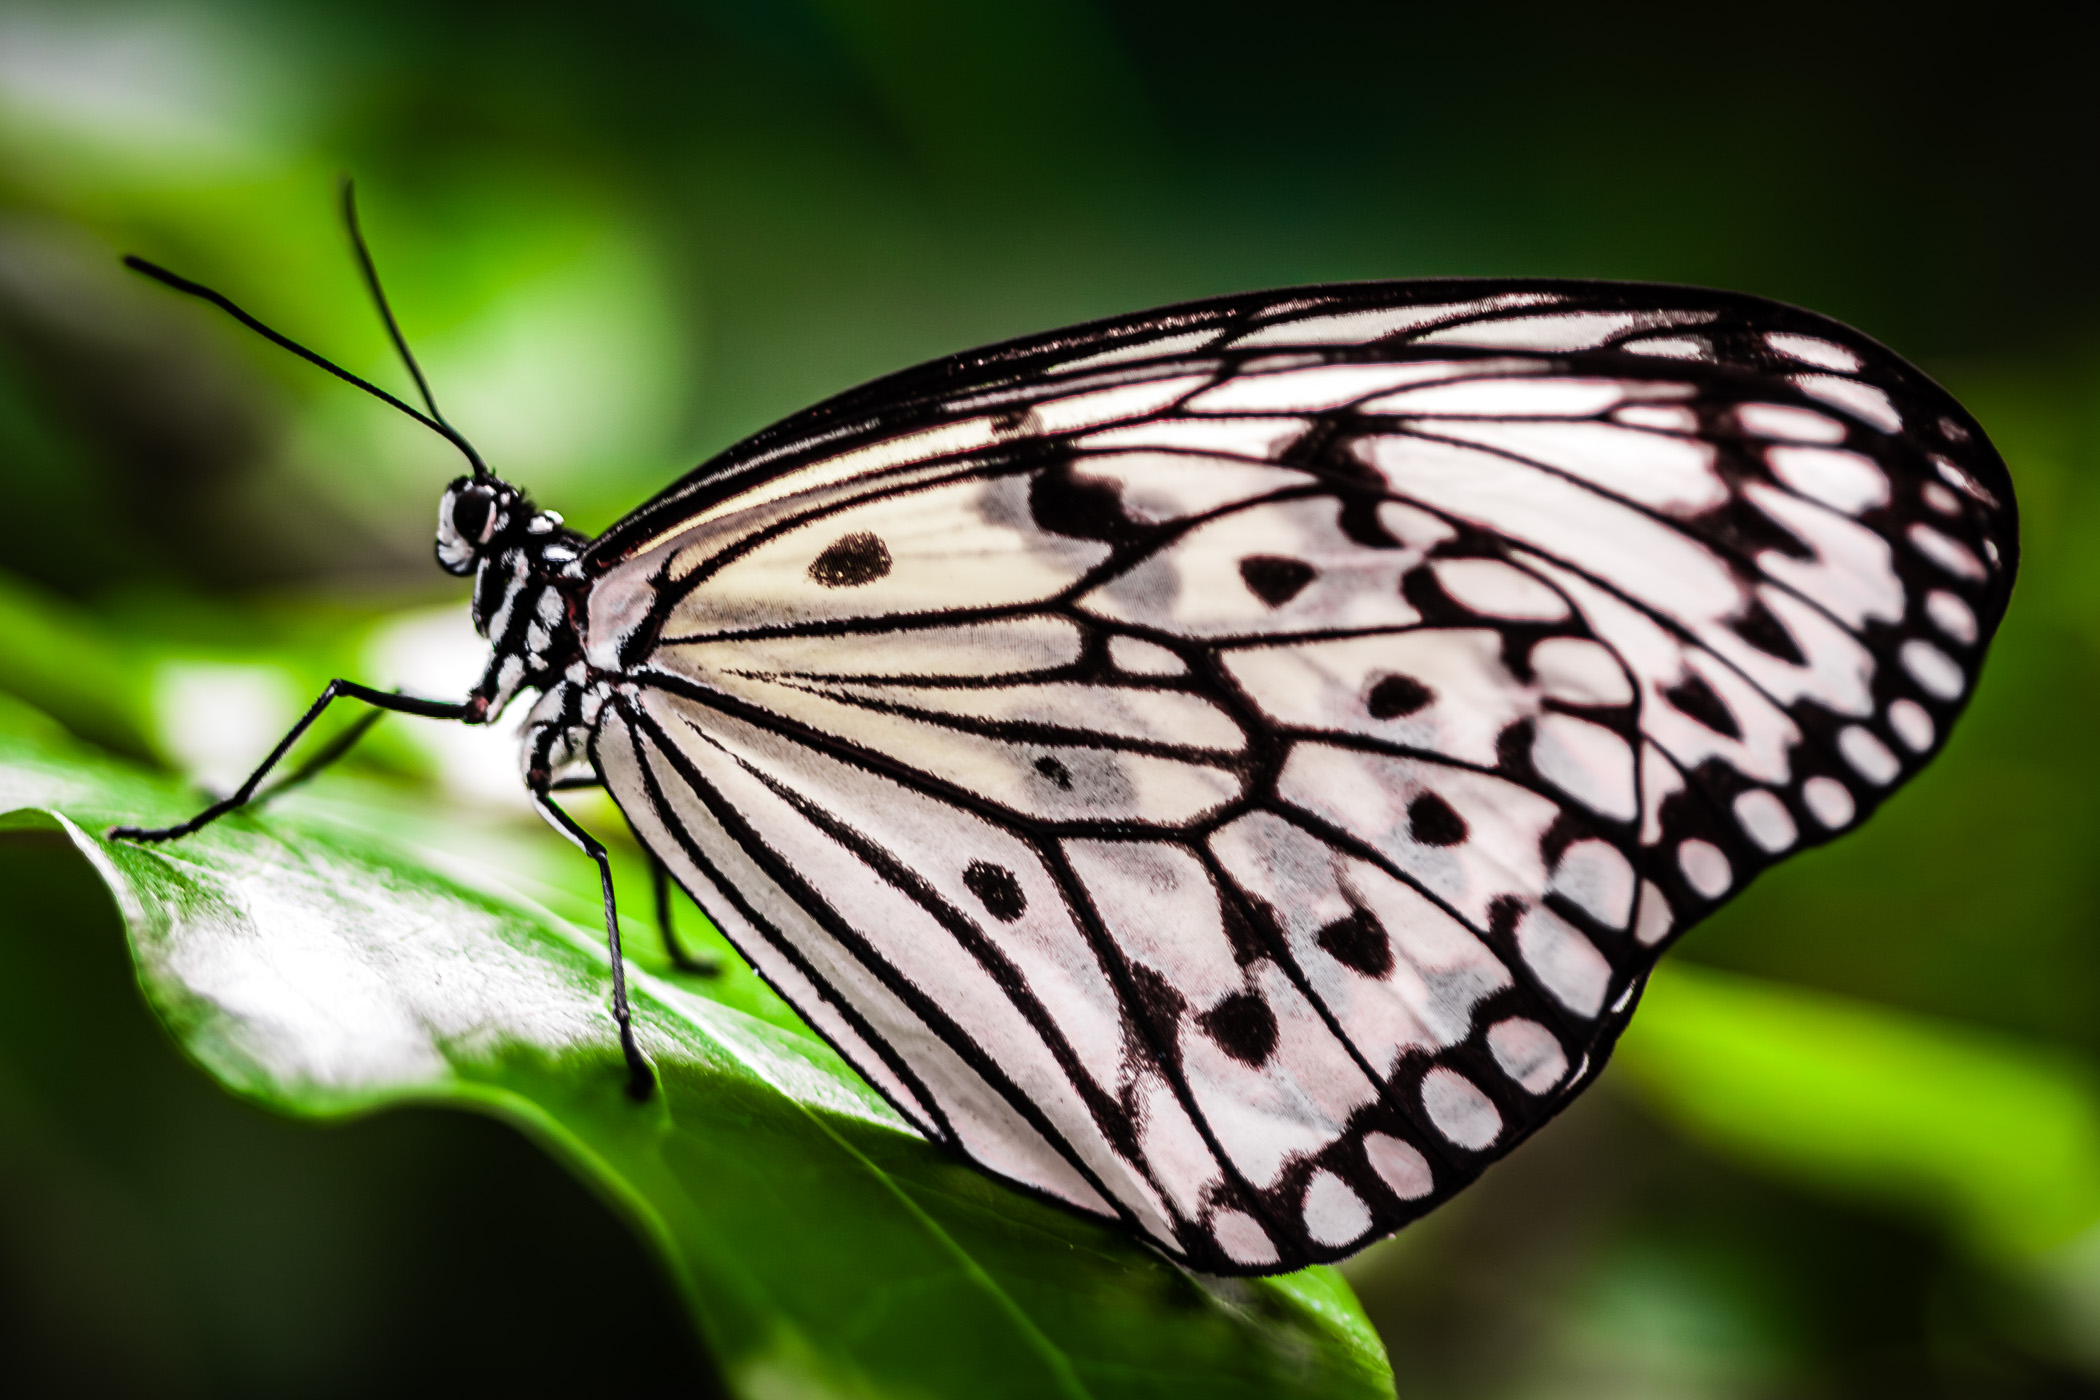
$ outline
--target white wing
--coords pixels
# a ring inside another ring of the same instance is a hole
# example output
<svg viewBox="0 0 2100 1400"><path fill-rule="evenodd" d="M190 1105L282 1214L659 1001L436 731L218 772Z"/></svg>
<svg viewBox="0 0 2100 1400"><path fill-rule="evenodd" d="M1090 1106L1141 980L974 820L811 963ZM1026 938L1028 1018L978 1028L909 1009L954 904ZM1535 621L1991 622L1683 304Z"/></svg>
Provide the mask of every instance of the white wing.
<svg viewBox="0 0 2100 1400"><path fill-rule="evenodd" d="M1500 288L1387 286L1191 307L947 361L814 410L701 470L593 546L590 659L627 677L597 737L597 764L641 836L772 982L924 1131L1012 1181L1130 1226L1199 1268L1256 1273L1339 1256L1435 1205L1551 1115L1603 1061L1663 943L1782 855L1852 825L1944 741L2010 588L2015 529L2004 468L1957 406L1884 350L1813 316L1718 294L1544 284Z"/></svg>

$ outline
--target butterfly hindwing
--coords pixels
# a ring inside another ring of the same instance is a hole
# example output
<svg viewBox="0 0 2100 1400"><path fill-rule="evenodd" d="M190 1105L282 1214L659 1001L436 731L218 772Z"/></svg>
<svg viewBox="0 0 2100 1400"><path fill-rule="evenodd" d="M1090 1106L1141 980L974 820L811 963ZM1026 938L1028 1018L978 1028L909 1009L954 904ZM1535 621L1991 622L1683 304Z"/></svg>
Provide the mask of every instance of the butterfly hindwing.
<svg viewBox="0 0 2100 1400"><path fill-rule="evenodd" d="M1778 857L1852 826L1945 741L2011 585L2015 530L2002 465L1952 401L1887 352L1814 316L1722 294L1578 284L1394 284L1227 300L1003 346L881 381L759 435L642 509L591 548L590 661L625 677L598 729L596 763L641 836L769 978L923 1131L1009 1179L1129 1226L1199 1268L1256 1273L1343 1255L1442 1201L1554 1112L1604 1060L1660 947Z"/></svg>

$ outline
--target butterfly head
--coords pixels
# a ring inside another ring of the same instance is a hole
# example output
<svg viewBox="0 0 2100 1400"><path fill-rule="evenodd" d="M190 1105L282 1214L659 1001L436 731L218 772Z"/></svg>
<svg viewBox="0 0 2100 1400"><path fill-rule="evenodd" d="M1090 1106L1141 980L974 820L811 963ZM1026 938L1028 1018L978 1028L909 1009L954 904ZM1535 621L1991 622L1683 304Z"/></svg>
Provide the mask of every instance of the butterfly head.
<svg viewBox="0 0 2100 1400"><path fill-rule="evenodd" d="M498 548L508 537L525 529L535 514L521 491L492 476L483 478L461 477L449 485L441 499L435 548L438 564L449 573L462 577L474 573L483 557Z"/></svg>

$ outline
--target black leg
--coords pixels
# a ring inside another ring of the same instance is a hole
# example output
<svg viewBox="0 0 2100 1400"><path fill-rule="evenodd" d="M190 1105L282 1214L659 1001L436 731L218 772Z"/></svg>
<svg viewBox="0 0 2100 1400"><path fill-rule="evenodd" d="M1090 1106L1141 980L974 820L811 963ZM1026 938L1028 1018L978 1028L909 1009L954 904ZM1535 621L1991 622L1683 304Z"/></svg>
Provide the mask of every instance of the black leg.
<svg viewBox="0 0 2100 1400"><path fill-rule="evenodd" d="M275 784L262 798L273 798L305 783L346 755L385 715L386 711L373 708L301 764L289 775Z"/></svg>
<svg viewBox="0 0 2100 1400"><path fill-rule="evenodd" d="M649 851L657 917L666 952L675 966L684 971L704 976L717 976L722 968L715 957L689 953L683 946L675 931L669 873L664 863Z"/></svg>
<svg viewBox="0 0 2100 1400"><path fill-rule="evenodd" d="M609 860L604 846L582 829L564 810L554 803L544 786L532 789L533 802L543 818L594 861L600 873L603 908L612 968L613 988L613 1012L629 1073L628 1094L637 1101L648 1099L655 1086L655 1075L635 1043L627 994L616 904Z"/></svg>
<svg viewBox="0 0 2100 1400"><path fill-rule="evenodd" d="M210 805L184 823L162 828L115 827L107 833L108 838L141 841L163 841L185 837L251 801L262 781L335 699L346 697L369 704L380 710L433 718L463 720L475 711L475 702L448 702L424 700L375 689L342 679L332 680L309 709L232 795ZM297 770L285 786L301 783L347 751L377 719L377 714L360 722Z"/></svg>

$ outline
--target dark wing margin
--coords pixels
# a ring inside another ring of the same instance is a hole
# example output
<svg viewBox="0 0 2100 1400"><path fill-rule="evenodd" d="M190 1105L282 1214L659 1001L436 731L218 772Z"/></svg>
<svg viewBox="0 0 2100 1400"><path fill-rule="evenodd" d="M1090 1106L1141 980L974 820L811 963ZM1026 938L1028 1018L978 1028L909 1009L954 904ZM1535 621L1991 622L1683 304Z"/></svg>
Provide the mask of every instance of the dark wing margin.
<svg viewBox="0 0 2100 1400"><path fill-rule="evenodd" d="M1777 859L1850 829L1945 744L2009 595L2018 555L2011 482L1978 426L1927 378L1860 335L1814 314L1727 293L1595 283L1439 282L1310 289L1182 306L956 356L845 394L725 452L592 544L591 659L624 678L597 735L596 762L639 833L768 979L923 1132L1040 1195L1122 1223L1199 1269L1260 1274L1343 1256L1445 1200L1555 1113L1603 1064L1662 948Z"/></svg>

